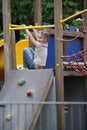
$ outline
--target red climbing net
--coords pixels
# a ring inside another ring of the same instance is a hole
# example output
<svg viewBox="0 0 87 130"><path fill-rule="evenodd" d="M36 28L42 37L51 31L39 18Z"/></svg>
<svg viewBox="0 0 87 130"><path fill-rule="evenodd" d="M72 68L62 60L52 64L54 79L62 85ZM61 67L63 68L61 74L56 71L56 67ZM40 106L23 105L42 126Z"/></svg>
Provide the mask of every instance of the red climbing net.
<svg viewBox="0 0 87 130"><path fill-rule="evenodd" d="M86 59L87 61L87 56L84 56L84 53L87 52L87 48L86 50L79 51L78 53L73 54L69 56L63 56L63 58L65 58L67 62L64 62L65 70L71 70L81 73L83 75L87 75L87 64ZM71 61L71 57L73 60L74 61ZM79 55L80 58L78 58Z"/></svg>
<svg viewBox="0 0 87 130"><path fill-rule="evenodd" d="M87 73L87 46L86 49L83 50L78 52L71 55L63 56L61 57L63 58L65 62L64 63L64 68L67 70L72 70L82 74L83 75L85 75L86 77ZM85 28L84 23L83 24L83 31L84 32L79 33L79 35L78 35L74 38L69 40L63 39L63 41L72 41L78 38L79 36L80 35L83 33L84 34L84 38L87 38L85 36L87 35L85 35L87 32ZM85 44L87 44L86 42Z"/></svg>

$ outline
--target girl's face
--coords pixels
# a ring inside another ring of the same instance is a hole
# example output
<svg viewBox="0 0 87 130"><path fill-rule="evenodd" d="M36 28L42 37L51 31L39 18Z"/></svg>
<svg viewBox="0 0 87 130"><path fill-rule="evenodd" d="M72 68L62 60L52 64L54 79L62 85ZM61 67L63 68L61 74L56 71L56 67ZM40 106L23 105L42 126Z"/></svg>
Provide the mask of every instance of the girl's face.
<svg viewBox="0 0 87 130"><path fill-rule="evenodd" d="M37 39L38 42L42 43L46 43L47 40L45 36L39 33Z"/></svg>

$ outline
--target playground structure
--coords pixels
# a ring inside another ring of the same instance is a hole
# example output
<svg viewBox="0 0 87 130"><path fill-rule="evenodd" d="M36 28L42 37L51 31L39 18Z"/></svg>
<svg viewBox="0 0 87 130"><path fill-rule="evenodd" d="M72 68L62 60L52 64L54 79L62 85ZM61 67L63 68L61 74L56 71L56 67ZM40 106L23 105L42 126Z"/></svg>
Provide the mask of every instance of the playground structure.
<svg viewBox="0 0 87 130"><path fill-rule="evenodd" d="M25 40L22 40L18 42L15 44L16 58L16 67L17 69L22 67L23 63L23 55L22 57L23 48L26 48L30 46L29 44L29 40L27 39L23 39ZM0 67L0 82L4 82L4 40L1 40L0 43L0 60L1 58Z"/></svg>
<svg viewBox="0 0 87 130"><path fill-rule="evenodd" d="M54 0L55 6L55 33L54 32L55 38L55 46L56 44L55 53L55 69L56 85L56 90L57 96L56 101L59 101L64 102L64 87L65 89L64 82L64 75L63 71L64 73L63 66L63 46L62 41L63 43L62 39L63 35L62 30L62 23L77 16L77 14L67 19L61 21L62 12L61 8L62 4L62 1L60 1ZM58 130L64 130L65 125L63 124L65 124L64 117L64 107L60 105L57 107L58 119ZM15 63L15 59L11 60L13 61L8 62L9 60L12 56L11 54L11 57L7 57L5 54L5 63L7 63L7 66L5 66L5 76L6 80L8 78L7 75L9 72L9 70L14 70L16 67ZM9 48L5 51L9 50L8 54L9 53L10 55L10 51L9 46L6 45L6 43L9 43L8 40L6 36L9 36L8 30L5 30L7 27L5 25L7 25L8 22L9 23L10 23L8 19L7 14L5 14L9 11L7 11L3 14L7 16L3 18L6 18L7 20L3 20L6 22L7 21L7 23L5 23L4 24L5 27L4 28L4 32L6 32L5 35L6 35L4 38L5 42L5 46ZM78 13L78 16L79 15L85 12L87 12L87 10L85 10ZM86 80L87 80L85 76L85 91L86 89ZM69 76L73 74L72 72L67 75ZM3 96L3 92L4 91L5 94L5 91L2 88L2 90L2 94ZM1 101L6 97L2 96ZM67 79L65 79L66 84L68 83ZM11 36L12 34L13 36L13 31L11 31ZM12 28L12 30L15 30L15 28ZM12 36L11 39L14 39ZM5 4L5 0L3 3ZM85 44L84 47L82 48L85 48ZM7 8L6 8L7 10L9 9ZM17 26L16 29L18 29ZM84 36L81 37L84 38ZM7 54L7 52L4 53ZM76 67L78 65L77 63ZM84 67L83 64L82 67ZM26 27L29 28L31 27ZM24 29L26 28L21 28ZM13 41L15 40L10 40ZM66 63L65 65L67 66ZM5 86L4 89L6 88ZM37 28L39 28L38 26ZM11 30L11 28L9 29ZM66 58L65 56L64 58ZM87 100L86 98L85 100ZM59 5L61 6L58 6ZM76 74L77 76L77 73ZM42 77L42 74L41 75ZM45 84L45 81L44 82ZM11 84L12 86L12 83ZM5 85L6 87L6 84ZM11 97L10 98L11 100Z"/></svg>
<svg viewBox="0 0 87 130"><path fill-rule="evenodd" d="M28 129L32 130L36 123L40 113L41 109L43 105L36 104L35 106L32 106L31 103L36 101L36 102L45 101L48 94L51 88L51 87L53 80L53 75L52 70L44 70L46 69L39 71L34 70L29 72L30 71L24 70L15 70L9 73L8 77L7 77L5 82L6 82L0 94L0 101L3 102L20 102L22 103L26 101L27 103L31 102L27 106L25 106L21 104L21 110L19 107L19 113L16 105L15 103L12 107L12 110L9 104L5 104L5 106L2 105L2 107L0 105L0 116L1 114L0 119L0 129L3 130L7 129L8 130L14 130L19 129L24 130L24 129L28 130L26 129L30 128ZM21 87L18 83L20 79L24 79L25 80L25 84L22 84ZM2 108L5 108L5 115L3 115L2 116L3 110ZM32 95L27 95L28 90L29 91L31 91ZM29 114L28 116L25 116L25 109L26 111L26 115ZM9 120L8 115L12 116ZM21 120L18 122L17 123L17 118ZM7 94L4 95L4 94L7 90ZM14 127L11 128L11 123ZM20 112L20 116L18 118L18 116ZM26 122L26 128L25 126L24 122L25 124ZM3 123L4 121L4 125L3 127ZM36 72L36 76L35 74ZM33 79L32 78L33 75ZM32 80L34 79L34 81ZM12 85L13 83L13 87ZM8 95L9 93L9 97ZM42 79L44 80L41 80ZM26 107L26 110L25 108Z"/></svg>

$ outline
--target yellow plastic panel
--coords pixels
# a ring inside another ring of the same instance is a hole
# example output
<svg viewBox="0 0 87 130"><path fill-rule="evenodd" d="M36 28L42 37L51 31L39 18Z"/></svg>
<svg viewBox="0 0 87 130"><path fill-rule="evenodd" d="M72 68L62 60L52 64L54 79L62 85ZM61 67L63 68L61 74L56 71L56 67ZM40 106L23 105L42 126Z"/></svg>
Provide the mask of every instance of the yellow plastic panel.
<svg viewBox="0 0 87 130"><path fill-rule="evenodd" d="M23 64L23 49L29 47L29 40L27 39L23 39L25 40L22 40L16 43L16 61L17 67L21 67Z"/></svg>
<svg viewBox="0 0 87 130"><path fill-rule="evenodd" d="M27 39L23 39L25 40L21 40L15 44L16 56L16 62L17 68L24 66L23 65L23 49L29 47L30 45L29 44L29 40ZM0 40L0 82L4 80L4 40L2 40L4 39Z"/></svg>

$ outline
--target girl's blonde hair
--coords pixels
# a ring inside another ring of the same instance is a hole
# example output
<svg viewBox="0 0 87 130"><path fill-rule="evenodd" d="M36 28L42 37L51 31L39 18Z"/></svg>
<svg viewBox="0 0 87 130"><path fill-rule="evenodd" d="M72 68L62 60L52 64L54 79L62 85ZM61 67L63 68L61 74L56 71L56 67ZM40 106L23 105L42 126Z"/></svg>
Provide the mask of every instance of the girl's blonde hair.
<svg viewBox="0 0 87 130"><path fill-rule="evenodd" d="M37 32L43 35L47 38L47 42L50 36L48 31L46 30L48 29L44 29Z"/></svg>

